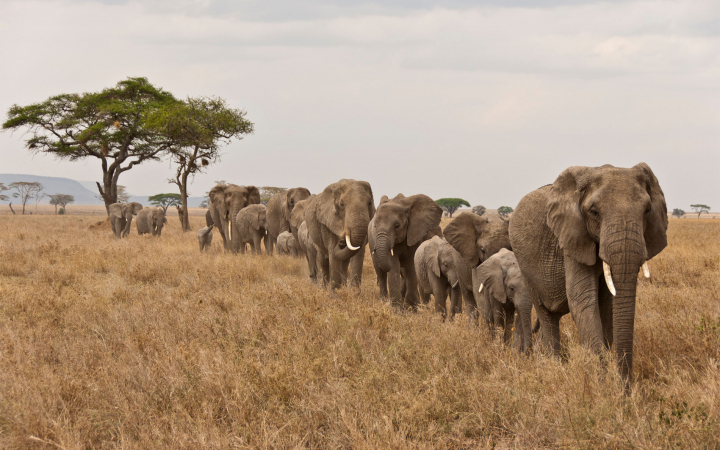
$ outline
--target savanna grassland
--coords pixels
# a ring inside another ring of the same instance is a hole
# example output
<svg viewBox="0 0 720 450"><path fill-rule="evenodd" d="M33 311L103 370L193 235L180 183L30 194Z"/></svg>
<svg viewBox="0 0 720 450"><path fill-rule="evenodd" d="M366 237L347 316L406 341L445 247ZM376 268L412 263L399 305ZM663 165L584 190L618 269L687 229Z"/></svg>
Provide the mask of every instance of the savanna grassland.
<svg viewBox="0 0 720 450"><path fill-rule="evenodd" d="M137 235L134 222L130 238L116 241L108 227L89 229L98 217L68 216L0 216L0 448L391 448L668 448L720 448L720 223L712 220L670 220L669 247L649 263L653 279L641 279L638 291L633 390L627 398L613 364L606 365L578 345L575 327L568 316L562 322L565 361L536 353L526 357L514 353L483 329L468 326L464 318L444 323L425 306L417 314L399 314L380 299L372 266L367 259L361 291L342 289L333 295L308 281L305 261L279 257L221 254L218 233L209 254L199 254L195 233L182 234L177 218L172 213L160 239ZM203 219L191 217L197 231Z"/></svg>

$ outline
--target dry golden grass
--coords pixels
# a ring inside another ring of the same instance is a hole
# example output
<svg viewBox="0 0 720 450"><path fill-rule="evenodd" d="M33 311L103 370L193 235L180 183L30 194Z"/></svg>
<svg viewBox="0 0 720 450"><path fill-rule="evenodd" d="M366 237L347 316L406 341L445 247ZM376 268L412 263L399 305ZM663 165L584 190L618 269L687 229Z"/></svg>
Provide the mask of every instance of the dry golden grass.
<svg viewBox="0 0 720 450"><path fill-rule="evenodd" d="M653 279L640 281L636 326L635 382L631 396L624 397L616 371L579 346L573 322L565 317L562 324L567 362L536 354L526 357L515 354L483 330L468 327L464 319L444 324L426 307L416 314L398 315L379 298L371 263L367 263L361 291L343 289L332 295L308 281L303 260L221 254L218 235L209 254L199 254L195 233L181 234L178 220L171 220L160 239L132 234L127 240L113 240L110 230L88 231L96 216L2 216L0 225L0 448L258 448L262 447L365 448L587 447L592 448L720 448L720 223L709 220L670 220L669 247L650 263ZM193 228L201 227L202 218L192 217Z"/></svg>

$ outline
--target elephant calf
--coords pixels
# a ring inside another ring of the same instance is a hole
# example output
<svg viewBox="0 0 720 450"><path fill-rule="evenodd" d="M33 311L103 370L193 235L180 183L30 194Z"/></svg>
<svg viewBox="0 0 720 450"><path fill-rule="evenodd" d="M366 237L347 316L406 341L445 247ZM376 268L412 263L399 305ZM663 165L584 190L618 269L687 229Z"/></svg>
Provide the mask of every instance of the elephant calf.
<svg viewBox="0 0 720 450"><path fill-rule="evenodd" d="M415 269L417 276L420 299L423 303L427 304L431 293L435 299L435 311L446 317L446 301L449 290L450 294L450 316L454 316L455 312L459 312L461 296L459 274L455 263L454 250L444 239L435 236L430 240L424 241L418 248L414 256Z"/></svg>
<svg viewBox="0 0 720 450"><path fill-rule="evenodd" d="M199 241L200 251L209 250L211 245L213 235L212 234L212 230L215 225L211 225L200 229L197 236Z"/></svg>
<svg viewBox="0 0 720 450"><path fill-rule="evenodd" d="M297 242L293 234L288 231L283 231L277 238L277 249L278 255L288 255L294 257L298 257L298 247Z"/></svg>
<svg viewBox="0 0 720 450"><path fill-rule="evenodd" d="M310 238L306 223L304 220L298 228L298 246L301 251L304 252L308 265L309 271L309 276L313 281L317 282L317 276L320 271L318 264L319 263L318 256L318 251L316 245Z"/></svg>
<svg viewBox="0 0 720 450"><path fill-rule="evenodd" d="M137 229L139 235L150 233L154 236L160 236L164 225L167 221L163 207L151 207L149 208L144 208L138 213L136 221Z"/></svg>
<svg viewBox="0 0 720 450"><path fill-rule="evenodd" d="M514 329L513 342L513 348L525 352L529 351L532 346L531 313L533 307L526 282L513 252L503 248L485 261L473 271L473 291L477 306L482 316L492 332L495 326L502 326L504 330L504 339L506 343L510 341L511 335Z"/></svg>
<svg viewBox="0 0 720 450"><path fill-rule="evenodd" d="M241 209L237 214L233 232L236 233L239 240L239 252L244 255L246 248L246 244L249 244L253 253L260 254L261 250L261 240L266 239L267 231L266 227L267 223L266 212L266 207L261 204L253 204Z"/></svg>

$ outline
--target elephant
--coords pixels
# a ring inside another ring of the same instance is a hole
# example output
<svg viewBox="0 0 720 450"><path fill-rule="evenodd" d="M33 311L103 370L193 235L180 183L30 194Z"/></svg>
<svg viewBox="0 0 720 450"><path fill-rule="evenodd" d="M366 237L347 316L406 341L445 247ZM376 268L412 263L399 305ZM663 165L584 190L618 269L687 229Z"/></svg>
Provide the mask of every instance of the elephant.
<svg viewBox="0 0 720 450"><path fill-rule="evenodd" d="M352 286L360 286L365 248L367 241L368 225L375 213L372 189L369 182L343 179L328 186L311 200L305 211L305 219L310 237L317 247L324 284L334 290L345 284L348 279L348 265L350 274L349 278Z"/></svg>
<svg viewBox="0 0 720 450"><path fill-rule="evenodd" d="M109 215L111 226L116 238L127 237L129 234L132 220L134 215L136 215L143 209L142 205L136 202L129 203L114 203L109 206Z"/></svg>
<svg viewBox="0 0 720 450"><path fill-rule="evenodd" d="M317 274L322 271L318 266L319 261L318 256L318 250L316 245L310 238L306 223L304 220L298 228L298 247L301 252L304 252L308 264L309 276L313 281L317 281Z"/></svg>
<svg viewBox="0 0 720 450"><path fill-rule="evenodd" d="M211 212L208 208L208 212L207 210L205 215L206 221L206 226L209 227L214 225L214 223L212 217Z"/></svg>
<svg viewBox="0 0 720 450"><path fill-rule="evenodd" d="M479 316L478 306L473 291L472 270L503 248L512 250L508 233L508 222L498 217L479 216L473 213L463 212L456 217L444 228L443 233L446 240L458 253L456 257L462 295L465 306L465 312L468 316L470 323L476 323Z"/></svg>
<svg viewBox="0 0 720 450"><path fill-rule="evenodd" d="M272 255L274 247L280 234L285 231L290 231L290 224L291 214L294 208L297 203L306 199L311 195L308 189L301 187L292 188L283 193L278 194L272 197L267 204L268 234L266 241L266 251L268 255Z"/></svg>
<svg viewBox="0 0 720 450"><path fill-rule="evenodd" d="M161 207L152 207L150 208L144 208L138 213L136 221L137 229L139 235L150 233L154 236L161 236L162 228L167 222L164 209Z"/></svg>
<svg viewBox="0 0 720 450"><path fill-rule="evenodd" d="M512 336L513 342L513 348L522 352L529 352L532 347L532 333L531 316L533 307L525 279L517 263L516 257L512 251L502 248L498 253L494 254L473 270L473 292L481 315L492 332L495 326L500 326L504 328L504 341L508 343Z"/></svg>
<svg viewBox="0 0 720 450"><path fill-rule="evenodd" d="M204 227L199 230L197 235L201 252L205 250L209 250L211 245L213 235L212 230L214 226L212 223L210 226Z"/></svg>
<svg viewBox="0 0 720 450"><path fill-rule="evenodd" d="M415 309L419 301L415 260L415 252L422 242L442 233L439 226L443 210L428 196L421 194L406 197L402 193L390 200L384 195L374 217L368 226L368 232L371 254L382 298L390 297L392 305Z"/></svg>
<svg viewBox="0 0 720 450"><path fill-rule="evenodd" d="M267 224L266 209L265 205L259 204L252 204L240 210L237 215L234 226L235 228L233 232L241 254L244 254L246 250L246 244L249 244L253 253L256 254L261 254L261 242L264 238L267 246Z"/></svg>
<svg viewBox="0 0 720 450"><path fill-rule="evenodd" d="M454 255L455 250L444 239L434 235L432 239L421 242L414 255L414 263L418 281L418 288L421 301L426 305L429 301L429 295L433 295L435 302L435 311L445 318L446 314L446 301L449 291L450 295L450 313L451 319L461 304L460 282Z"/></svg>
<svg viewBox="0 0 720 450"><path fill-rule="evenodd" d="M209 214L213 224L218 228L223 239L223 245L226 250L237 252L240 247L240 239L233 239L232 233L234 226L232 223L236 218L241 209L245 208L246 206L260 203L260 194L258 188L254 186L240 186L232 184L219 184L212 188L209 194L210 199ZM206 213L206 222L209 216Z"/></svg>
<svg viewBox="0 0 720 450"><path fill-rule="evenodd" d="M298 257L298 247L297 242L293 234L288 231L284 231L278 236L277 243L277 247L278 255L288 255L294 257Z"/></svg>
<svg viewBox="0 0 720 450"><path fill-rule="evenodd" d="M296 203L295 204L290 216L289 225L290 232L293 234L298 244L298 252L301 257L306 257L305 250L306 246L301 242L299 234L299 229L301 225L305 220L305 211L307 206L315 195L313 194L307 198Z"/></svg>
<svg viewBox="0 0 720 450"><path fill-rule="evenodd" d="M635 308L638 271L642 268L645 277L650 276L647 262L667 247L667 208L663 192L655 175L647 164L641 163L631 168L619 168L609 165L598 167L573 166L561 173L552 185L539 188L523 197L510 219L509 235L518 263L526 279L540 323L541 343L556 354L560 352L559 320L569 312L576 324L581 342L599 354L604 348L612 348L618 357L619 371L629 391L629 377L632 373Z"/></svg>

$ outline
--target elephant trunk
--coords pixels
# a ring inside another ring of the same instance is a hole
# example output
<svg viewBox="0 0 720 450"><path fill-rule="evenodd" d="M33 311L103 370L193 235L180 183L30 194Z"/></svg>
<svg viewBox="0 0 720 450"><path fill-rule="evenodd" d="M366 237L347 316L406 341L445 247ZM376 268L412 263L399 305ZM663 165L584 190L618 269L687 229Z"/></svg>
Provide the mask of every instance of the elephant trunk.
<svg viewBox="0 0 720 450"><path fill-rule="evenodd" d="M349 243L352 247L356 249L364 245L366 240L369 220L363 224L351 226L345 233L346 243L349 241Z"/></svg>
<svg viewBox="0 0 720 450"><path fill-rule="evenodd" d="M520 328L523 342L522 343L522 352L526 353L530 351L532 347L532 328L531 319L532 305L528 300L528 305L524 305L518 308L515 326Z"/></svg>
<svg viewBox="0 0 720 450"><path fill-rule="evenodd" d="M376 239L375 250L375 254L376 260L380 269L384 272L391 272L391 266L388 254L392 245L393 240L392 242L389 238L387 234L378 234Z"/></svg>
<svg viewBox="0 0 720 450"><path fill-rule="evenodd" d="M613 227L605 234L613 238L604 245L601 239L601 258L608 266L615 292L612 305L613 341L614 350L618 358L620 372L629 388L628 380L632 372L635 308L638 272L646 257L646 249L641 226L631 223L621 227ZM608 280L606 268L605 280Z"/></svg>

